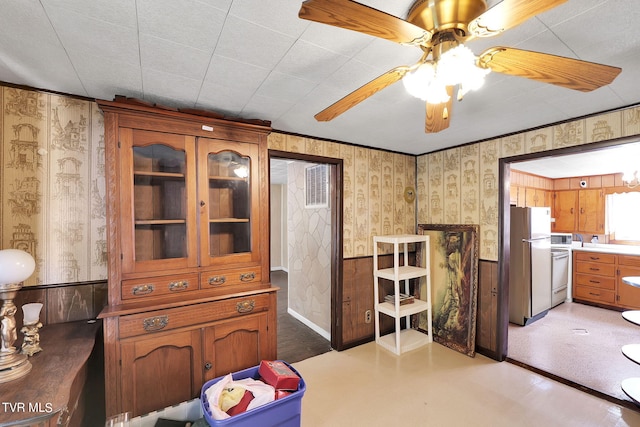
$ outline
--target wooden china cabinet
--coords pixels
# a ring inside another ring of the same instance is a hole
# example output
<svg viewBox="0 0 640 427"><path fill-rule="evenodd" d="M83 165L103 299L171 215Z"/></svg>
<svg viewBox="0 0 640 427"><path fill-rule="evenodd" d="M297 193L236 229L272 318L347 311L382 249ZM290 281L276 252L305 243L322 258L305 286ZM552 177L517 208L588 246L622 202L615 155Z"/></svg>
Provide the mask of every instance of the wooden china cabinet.
<svg viewBox="0 0 640 427"><path fill-rule="evenodd" d="M266 122L233 122L207 113L194 114L152 107L130 99L97 102L104 113L105 124L108 248L109 253L108 304L100 315L104 323L106 402L106 416L128 411L136 416L196 397L206 380L258 364L261 359L276 359L276 289L269 284L268 172L266 138L271 129Z"/></svg>

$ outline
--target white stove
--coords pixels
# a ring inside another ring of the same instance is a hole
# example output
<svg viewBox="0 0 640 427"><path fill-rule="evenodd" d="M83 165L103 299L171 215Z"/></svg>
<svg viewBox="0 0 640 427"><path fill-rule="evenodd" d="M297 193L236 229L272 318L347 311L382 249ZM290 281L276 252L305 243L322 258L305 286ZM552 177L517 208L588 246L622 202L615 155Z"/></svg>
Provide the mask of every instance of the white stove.
<svg viewBox="0 0 640 427"><path fill-rule="evenodd" d="M551 233L551 245L552 271L551 275L552 297L552 308L565 301L570 302L572 298L572 233Z"/></svg>

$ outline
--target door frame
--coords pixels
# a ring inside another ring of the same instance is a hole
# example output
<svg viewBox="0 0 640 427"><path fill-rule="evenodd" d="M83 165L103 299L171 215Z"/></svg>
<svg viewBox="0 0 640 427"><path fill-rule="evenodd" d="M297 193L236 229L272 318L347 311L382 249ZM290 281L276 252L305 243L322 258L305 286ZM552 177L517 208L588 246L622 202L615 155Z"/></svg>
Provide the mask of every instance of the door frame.
<svg viewBox="0 0 640 427"><path fill-rule="evenodd" d="M268 162L270 167L271 159L281 159L326 164L330 165L330 198L331 220L331 319L331 347L339 351L345 349L342 331L343 271L343 159L274 150L268 149Z"/></svg>
<svg viewBox="0 0 640 427"><path fill-rule="evenodd" d="M513 156L499 159L499 186L501 190L499 194L499 238L498 269L499 273L498 282L498 300L496 329L497 333L497 340L496 345L497 349L496 360L503 361L507 359L508 347L509 299L510 230L510 178L511 164L527 160L541 159L547 157L561 156L582 153L586 151L595 151L629 143L638 142L637 136L623 137L580 145Z"/></svg>

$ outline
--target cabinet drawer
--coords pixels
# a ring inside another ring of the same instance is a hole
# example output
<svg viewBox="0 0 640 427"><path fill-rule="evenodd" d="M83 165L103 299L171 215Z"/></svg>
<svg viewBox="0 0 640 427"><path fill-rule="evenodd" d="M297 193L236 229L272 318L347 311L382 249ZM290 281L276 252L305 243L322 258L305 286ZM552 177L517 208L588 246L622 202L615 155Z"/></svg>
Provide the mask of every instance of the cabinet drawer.
<svg viewBox="0 0 640 427"><path fill-rule="evenodd" d="M618 263L621 265L640 267L640 256L624 255L618 255Z"/></svg>
<svg viewBox="0 0 640 427"><path fill-rule="evenodd" d="M161 331L166 331L178 328L197 325L215 321L244 315L269 310L269 294L258 294L218 301L168 309L123 316L119 319L120 338L124 338Z"/></svg>
<svg viewBox="0 0 640 427"><path fill-rule="evenodd" d="M615 292L612 290L605 290L591 287L579 286L575 286L575 298L589 300L596 302L600 302L610 304L614 304L615 300Z"/></svg>
<svg viewBox="0 0 640 427"><path fill-rule="evenodd" d="M580 274L576 274L576 285L592 287L602 289L615 290L616 279L613 277L603 277L594 275Z"/></svg>
<svg viewBox="0 0 640 427"><path fill-rule="evenodd" d="M576 259L579 261L593 262L611 264L615 264L615 260L616 254L608 254L591 252L587 252L577 251L576 255Z"/></svg>
<svg viewBox="0 0 640 427"><path fill-rule="evenodd" d="M225 287L243 284L255 283L258 284L261 282L260 266L256 266L252 268L248 268L228 270L218 270L206 271L201 274L201 281L200 285L201 289L208 289Z"/></svg>
<svg viewBox="0 0 640 427"><path fill-rule="evenodd" d="M580 262L576 264L576 269L578 273L582 273L598 275L614 277L616 269L614 264L604 264L593 262Z"/></svg>
<svg viewBox="0 0 640 427"><path fill-rule="evenodd" d="M170 276L152 277L140 279L124 280L122 283L122 300L137 299L147 297L158 296L195 291L198 289L198 274L189 274L191 275Z"/></svg>

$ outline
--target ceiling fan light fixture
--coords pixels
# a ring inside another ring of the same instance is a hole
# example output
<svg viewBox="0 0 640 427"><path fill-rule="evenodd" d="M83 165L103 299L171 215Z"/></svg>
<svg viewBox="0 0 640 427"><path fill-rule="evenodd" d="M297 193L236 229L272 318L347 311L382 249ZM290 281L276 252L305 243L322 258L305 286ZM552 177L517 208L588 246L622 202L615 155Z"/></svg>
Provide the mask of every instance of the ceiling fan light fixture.
<svg viewBox="0 0 640 427"><path fill-rule="evenodd" d="M445 86L436 78L436 65L431 61L427 61L411 72L407 73L402 80L406 90L411 95L424 101L428 99L430 103L434 103L447 102L449 98Z"/></svg>
<svg viewBox="0 0 640 427"><path fill-rule="evenodd" d="M460 44L441 54L437 62L427 61L414 70L403 77L403 83L407 92L413 96L433 104L446 103L450 98L445 87L459 85L458 100L470 91L479 89L484 83L485 76L491 71L487 68L481 68L476 65L477 59L471 50L465 46Z"/></svg>
<svg viewBox="0 0 640 427"><path fill-rule="evenodd" d="M491 71L487 68L483 68L476 66L477 58L470 49L462 44L461 44L443 53L437 63L437 77L446 85L454 86L460 84L469 88L466 90L475 90L481 87L484 82L484 77Z"/></svg>

